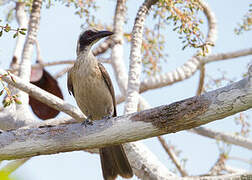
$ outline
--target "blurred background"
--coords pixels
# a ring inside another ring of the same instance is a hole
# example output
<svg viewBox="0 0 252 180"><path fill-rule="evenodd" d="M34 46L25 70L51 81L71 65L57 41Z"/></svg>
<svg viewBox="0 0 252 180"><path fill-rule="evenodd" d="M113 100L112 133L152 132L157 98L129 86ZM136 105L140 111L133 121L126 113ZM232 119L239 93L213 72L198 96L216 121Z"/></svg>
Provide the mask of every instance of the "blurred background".
<svg viewBox="0 0 252 180"><path fill-rule="evenodd" d="M81 18L75 14L76 10L74 6L66 7L63 3L55 1L48 9L44 4L42 9L40 27L38 35L38 40L40 45L42 58L44 62L51 62L61 60L74 60L76 57L76 47L78 36L82 30L81 26L86 27L85 18ZM204 137L186 131L182 131L177 133L165 135L166 140L179 154L179 159L185 163L185 168L190 175L195 175L204 174L208 172L217 160L221 152L227 152L229 156L234 158L227 161L230 166L252 171L252 165L241 160L233 160L237 157L252 161L252 152L246 149L232 145L228 145L218 141ZM82 151L71 152L38 156L34 157L13 173L12 177L16 177L19 180L67 180L71 179L98 180L102 178L99 156ZM234 31L242 21L244 16L248 11L251 1L247 0L240 1L230 0L215 1L207 1L217 18L218 28L218 37L215 45L212 51L213 54L238 50L252 47L252 31L247 31L237 35ZM251 61L251 55L230 60L211 63L206 65L206 90L215 89L228 84L231 82L240 80L247 71L248 65ZM190 97L195 96L197 89L199 78L199 71L191 78L164 88L148 91L142 94L152 107L168 104ZM173 70L187 61L197 50L190 48L182 49L183 46L176 32L173 31L173 25L171 24L166 26L162 31L167 42L164 45L164 54L167 54L159 64L162 72L167 72ZM243 127L239 120L242 116L249 124L252 114L250 109L247 112L239 113L231 117L210 123L204 126L215 130L232 133L241 133ZM113 18L116 1L112 0L96 2L97 7L96 11L91 10L98 22L109 24L113 24ZM9 34L5 34L0 39L0 68L7 69L11 61L16 40ZM142 141L159 159L164 165L172 171L177 171L174 165L156 138L151 138ZM129 0L127 3L127 21L124 27L125 32L131 32L138 8L143 2L142 0L136 1ZM65 100L76 106L74 98L68 94L66 83L66 74L58 79L58 83L63 93ZM16 3L11 2L0 5L0 17L2 25L6 23L5 18L10 9L14 7ZM130 44L125 43L124 48L124 59L128 70ZM67 65L45 67L53 75ZM116 83L112 70L109 65L105 64L115 86L116 94L120 94ZM146 23L149 29L154 27L153 13L147 18ZM205 23L201 27L205 35L208 30L205 17L201 15ZM123 114L123 103L117 106L119 116ZM14 27L18 27L18 24L14 20L9 23ZM59 113L58 118L67 116L63 113ZM109 57L109 52L101 56L102 57ZM4 161L0 167L4 166L9 161ZM142 78L149 76L145 72ZM246 136L251 136L250 130ZM32 62L35 62L35 54Z"/></svg>

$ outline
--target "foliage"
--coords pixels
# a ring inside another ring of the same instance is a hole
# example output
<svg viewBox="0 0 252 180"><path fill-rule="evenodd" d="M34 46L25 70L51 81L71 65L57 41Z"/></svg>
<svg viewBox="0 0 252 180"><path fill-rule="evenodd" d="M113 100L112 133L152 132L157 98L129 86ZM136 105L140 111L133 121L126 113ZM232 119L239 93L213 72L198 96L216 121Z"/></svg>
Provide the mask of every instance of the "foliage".
<svg viewBox="0 0 252 180"><path fill-rule="evenodd" d="M243 20L242 24L238 24L238 26L239 27L235 28L235 32L238 36L239 35L245 31L247 31L251 30L252 22L252 4L250 4L249 7L250 7L248 13L245 14Z"/></svg>
<svg viewBox="0 0 252 180"><path fill-rule="evenodd" d="M12 95L10 90L4 83L2 79L5 76L10 76L13 82L15 83L15 80L14 79L8 71L7 73L2 75L0 73L0 82L3 88L0 92L0 96L3 95L4 92L6 92L7 96L3 101L3 106L6 107L15 102L15 103L20 104L21 104L21 102L18 98L18 97L17 93L16 95Z"/></svg>
<svg viewBox="0 0 252 180"><path fill-rule="evenodd" d="M81 18L85 18L85 23L88 25L94 24L95 18L96 17L92 14L92 10L94 10L94 11L98 8L96 4L96 1L92 0L58 0L54 1L57 2L57 1L67 6L67 7L71 7L71 6L75 7L76 10L75 13L77 15ZM49 8L54 5L54 4L55 3L50 0L44 0L46 4L46 7Z"/></svg>
<svg viewBox="0 0 252 180"><path fill-rule="evenodd" d="M25 35L25 31L28 29L22 28L15 28L17 29L10 28L12 27L8 24L4 25L5 26L1 25L0 26L1 30L0 31L0 38L3 34L3 32L9 33L7 32L13 31L15 32L13 36L13 38L16 38L19 34L24 35ZM0 21L1 23L1 19Z"/></svg>
<svg viewBox="0 0 252 180"><path fill-rule="evenodd" d="M154 15L154 18L160 16L164 23L168 24L172 22L174 27L173 30L179 34L179 39L181 39L183 44L182 50L183 50L188 47L197 48L201 50L197 55L201 55L205 56L208 51L208 45L214 46L209 42L204 41L204 36L199 27L200 24L203 24L203 20L198 17L198 11L201 10L201 7L198 1L198 0L183 1L181 0L176 1L174 0L160 0L157 8Z"/></svg>

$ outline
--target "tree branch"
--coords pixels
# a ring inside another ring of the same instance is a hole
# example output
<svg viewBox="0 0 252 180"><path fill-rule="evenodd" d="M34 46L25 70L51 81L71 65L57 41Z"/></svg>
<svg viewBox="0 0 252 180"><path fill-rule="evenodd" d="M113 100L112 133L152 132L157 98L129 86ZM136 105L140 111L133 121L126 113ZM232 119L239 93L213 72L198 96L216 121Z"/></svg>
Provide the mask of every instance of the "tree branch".
<svg viewBox="0 0 252 180"><path fill-rule="evenodd" d="M174 175L168 171L168 170L156 157L145 145L139 142L131 143L123 145L129 158L131 166L132 166L135 174L141 179L146 179L146 180L155 178L156 179L160 179ZM111 58L111 62L118 85L121 92L125 97L126 93L127 85L128 78L123 60L123 27L125 19L126 9L126 0L117 0L116 9L114 19L114 23L113 27L114 34L112 37L114 44L112 47Z"/></svg>
<svg viewBox="0 0 252 180"><path fill-rule="evenodd" d="M236 51L229 52L225 53L221 53L210 55L206 57L202 57L201 60L202 63L205 64L218 61L223 60L225 60L239 57L244 56L252 55L252 48L247 48L249 49L244 49Z"/></svg>
<svg viewBox="0 0 252 180"><path fill-rule="evenodd" d="M139 9L136 16L135 21L132 32L132 37L130 55L130 65L129 69L128 86L127 90L126 103L124 107L124 111L127 115L127 113L131 113L137 111L137 109L138 101L139 97L140 77L142 64L141 61L141 52L142 40L144 25L145 20L148 12L152 5L153 5L159 0L145 0L145 1Z"/></svg>
<svg viewBox="0 0 252 180"><path fill-rule="evenodd" d="M48 154L93 148L100 148L109 145L134 141L155 136L176 132L187 129L193 128L231 115L241 111L244 111L252 107L252 65L249 69L249 76L237 82L216 90L197 96L167 105L162 106L136 113L122 116L105 120L94 121L93 126L84 127L80 124L61 125L52 127L43 127L27 129L19 129L11 131L6 131L0 134L0 160L7 159L13 159L22 158L45 154Z"/></svg>
<svg viewBox="0 0 252 180"><path fill-rule="evenodd" d="M72 67L73 66L69 66L65 68L58 72L54 75L54 78L57 79L62 76L69 71Z"/></svg>
<svg viewBox="0 0 252 180"><path fill-rule="evenodd" d="M113 24L114 36L113 34L112 39L115 43L116 42L112 48L111 57L111 64L113 68L116 79L120 90L123 95L126 95L127 84L128 78L126 71L125 65L123 59L123 42L124 44L123 36L123 32L124 34L123 28L125 20L126 8L126 1L124 0L117 0L116 9L114 17L114 26Z"/></svg>
<svg viewBox="0 0 252 180"><path fill-rule="evenodd" d="M182 177L183 176L188 176L187 172L184 170L177 157L173 150L169 147L167 143L166 143L164 138L160 136L158 136L158 139L165 150L169 156L172 161L175 165L179 171Z"/></svg>
<svg viewBox="0 0 252 180"><path fill-rule="evenodd" d="M18 128L37 121L33 116L31 112L28 107L28 104L24 104L27 100L28 96L24 95L24 103L21 105L12 104L12 105L7 107L0 111L0 128L3 130ZM27 36L20 35L17 37L16 46L14 52L13 58L11 63L10 68L16 70L14 73L17 74L17 69L18 70L20 66L21 57L23 49L25 38ZM28 24L28 20L27 15L25 11L25 3L21 2L17 2L16 5L16 18L20 28L27 28ZM10 90L13 95L19 94L20 96L20 90L16 89L11 86L9 86ZM19 100L23 101L20 97L19 96ZM22 94L24 92L21 92L21 96Z"/></svg>
<svg viewBox="0 0 252 180"><path fill-rule="evenodd" d="M36 39L39 26L40 16L40 12L42 4L42 0L34 0L32 4L32 8L30 16L28 31L26 42L25 42L23 51L22 56L22 60L20 65L19 74L20 78L24 80L23 81L29 82L30 81L31 65L31 59L33 51L33 46ZM21 107L20 106L17 106L17 110L19 108L23 108L22 106L28 106L28 104L29 98L27 94L23 93L20 92L19 95L22 102L22 104Z"/></svg>
<svg viewBox="0 0 252 180"><path fill-rule="evenodd" d="M31 96L40 101L57 110L62 111L79 121L83 121L84 116L79 109L64 101L56 96L55 96L40 88L28 82L24 82L23 80L18 77L14 75L11 75L15 81L14 83L10 76L8 76L2 77L3 80L9 84L27 93ZM5 71L0 69L0 74L4 74L6 73Z"/></svg>
<svg viewBox="0 0 252 180"><path fill-rule="evenodd" d="M182 178L182 180L248 180L252 178L252 173L233 173L235 174L230 174L215 176L195 176Z"/></svg>
<svg viewBox="0 0 252 180"><path fill-rule="evenodd" d="M21 35L20 37L20 34L17 38L15 50L14 50L12 63L11 68L16 69L14 68L18 68L21 58L23 48L25 41L25 37L27 36ZM25 28L27 29L28 24L28 20L27 15L25 11L25 3L23 2L16 2L16 18L20 28Z"/></svg>
<svg viewBox="0 0 252 180"><path fill-rule="evenodd" d="M252 48L248 48L250 49L244 49L236 51L215 54L200 58L200 63L203 64L211 63L217 61L225 60L235 58L239 58L237 57L252 55ZM149 84L150 85L146 84L146 80L143 80L141 83L140 88L140 92L142 93L148 90L159 88L159 82L158 81L154 82L154 80L152 81L153 85ZM118 105L119 104L122 103L125 99L125 97L121 95L119 95L116 97ZM177 82L172 82L170 83L166 85L171 85L172 84ZM161 85L160 87L162 87L167 86L165 85ZM160 76L167 76L164 74ZM156 83L156 85L154 85L154 83ZM199 65L198 70L200 67ZM179 82L181 81L176 81Z"/></svg>
<svg viewBox="0 0 252 180"><path fill-rule="evenodd" d="M202 94L204 88L205 74L205 65L201 65L200 70L200 76L197 90L196 95L198 95Z"/></svg>
<svg viewBox="0 0 252 180"><path fill-rule="evenodd" d="M248 138L243 137L238 135L234 135L227 133L220 132L211 130L211 129L203 127L198 127L200 128L197 128L189 130L190 132L214 139L219 140L232 144L236 145L252 150L252 141Z"/></svg>

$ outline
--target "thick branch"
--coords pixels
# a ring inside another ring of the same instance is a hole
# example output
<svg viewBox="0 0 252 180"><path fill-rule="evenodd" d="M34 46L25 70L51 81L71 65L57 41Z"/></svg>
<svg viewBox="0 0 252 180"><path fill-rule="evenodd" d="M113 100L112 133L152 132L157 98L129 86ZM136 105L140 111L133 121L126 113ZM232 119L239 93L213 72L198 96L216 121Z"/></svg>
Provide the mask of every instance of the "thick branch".
<svg viewBox="0 0 252 180"><path fill-rule="evenodd" d="M16 5L16 18L20 28L25 28L27 29L28 24L28 20L27 15L25 11L25 3L23 2L17 2ZM27 37L23 35L19 35L17 38L16 45L13 55L15 59L13 63L17 65L19 65L21 58L23 47L25 41L25 37ZM11 68L18 68L15 66Z"/></svg>
<svg viewBox="0 0 252 180"><path fill-rule="evenodd" d="M124 96L126 93L128 77L126 71L125 65L123 59L123 42L124 44L123 37L123 32L124 34L123 28L125 20L126 8L126 1L124 0L117 0L116 9L114 19L114 24L113 26L114 30L114 34L112 38L113 41L116 42L112 48L111 57L111 64L113 68L114 72L118 85L119 89Z"/></svg>
<svg viewBox="0 0 252 180"><path fill-rule="evenodd" d="M61 125L52 127L45 127L26 129L21 129L0 133L0 160L7 159L14 159L46 154L50 154L69 151L80 150L91 148L98 148L114 144L129 142L160 135L177 132L183 130L193 128L229 116L238 112L244 111L252 107L252 65L249 74L251 76L230 85L204 94L200 96L196 96L185 100L147 110L141 112L122 116L106 120L95 121L92 126L85 127L80 124Z"/></svg>
<svg viewBox="0 0 252 180"><path fill-rule="evenodd" d="M23 81L29 82L30 81L31 65L31 60L33 52L33 45L37 37L37 34L39 26L40 16L40 12L42 4L42 0L34 0L32 4L32 8L30 16L29 23L27 38L25 43L22 55L22 60L20 65L19 74L20 78L24 80ZM25 93L20 92L19 95L22 102L22 104L21 106L17 106L17 109L22 108L26 108L22 106L28 106L28 103L29 99L27 94Z"/></svg>
<svg viewBox="0 0 252 180"><path fill-rule="evenodd" d="M152 5L153 5L158 1L156 0L145 0L145 1L139 9L137 14L132 32L132 37L130 55L130 65L129 69L128 86L126 99L126 103L124 109L125 114L126 113L130 113L138 111L137 110L138 101L139 97L140 77L142 64L141 55L141 50L143 34L144 24L147 14Z"/></svg>

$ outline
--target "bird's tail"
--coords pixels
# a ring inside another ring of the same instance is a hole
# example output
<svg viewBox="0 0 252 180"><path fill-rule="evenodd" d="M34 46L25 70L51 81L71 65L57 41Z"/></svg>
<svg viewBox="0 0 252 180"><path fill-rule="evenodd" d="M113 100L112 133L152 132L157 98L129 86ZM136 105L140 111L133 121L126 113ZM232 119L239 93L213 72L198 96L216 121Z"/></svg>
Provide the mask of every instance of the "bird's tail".
<svg viewBox="0 0 252 180"><path fill-rule="evenodd" d="M123 145L115 145L117 146L112 146L99 149L102 168L104 180L113 180L119 175L125 178L130 178L133 176L133 172L126 155L122 146Z"/></svg>

